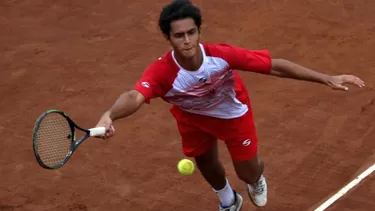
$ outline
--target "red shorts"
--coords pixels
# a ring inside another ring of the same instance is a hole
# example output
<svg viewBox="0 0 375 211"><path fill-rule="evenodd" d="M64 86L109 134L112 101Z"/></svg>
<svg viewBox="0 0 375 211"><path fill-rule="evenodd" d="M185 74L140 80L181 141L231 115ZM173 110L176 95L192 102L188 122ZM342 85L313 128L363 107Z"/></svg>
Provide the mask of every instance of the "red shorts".
<svg viewBox="0 0 375 211"><path fill-rule="evenodd" d="M190 113L183 111L176 107L172 107L171 111L176 119L178 128L182 139L182 146L184 154L189 157L195 157L203 154L210 149L215 143L217 139L224 141L233 160L238 161L242 161L251 159L255 157L257 153L257 149L258 139L256 133L256 129L254 124L252 111L248 102L249 110L245 115L234 119L221 119L200 115Z"/></svg>

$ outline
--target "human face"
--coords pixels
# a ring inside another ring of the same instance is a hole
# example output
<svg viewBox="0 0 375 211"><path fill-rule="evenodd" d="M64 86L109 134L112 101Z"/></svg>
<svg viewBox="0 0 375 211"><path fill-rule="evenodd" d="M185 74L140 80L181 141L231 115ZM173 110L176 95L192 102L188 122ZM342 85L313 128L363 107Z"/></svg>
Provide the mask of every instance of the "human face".
<svg viewBox="0 0 375 211"><path fill-rule="evenodd" d="M170 38L170 42L172 46L176 53L184 58L191 58L195 56L196 56L200 49L199 48L200 34L199 30L194 21L192 18L184 18L186 19L177 20L172 22L171 25Z"/></svg>

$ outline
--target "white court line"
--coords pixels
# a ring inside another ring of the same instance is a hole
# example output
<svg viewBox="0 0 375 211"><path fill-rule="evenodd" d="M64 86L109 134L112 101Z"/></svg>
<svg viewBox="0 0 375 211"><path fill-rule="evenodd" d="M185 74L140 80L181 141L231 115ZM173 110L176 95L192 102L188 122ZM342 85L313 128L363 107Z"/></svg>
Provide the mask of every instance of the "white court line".
<svg viewBox="0 0 375 211"><path fill-rule="evenodd" d="M345 194L362 180L369 175L374 171L375 171L375 164L374 164L371 166L363 172L356 178L344 187L338 192L317 208L313 211L322 211L324 210L334 203L334 202Z"/></svg>

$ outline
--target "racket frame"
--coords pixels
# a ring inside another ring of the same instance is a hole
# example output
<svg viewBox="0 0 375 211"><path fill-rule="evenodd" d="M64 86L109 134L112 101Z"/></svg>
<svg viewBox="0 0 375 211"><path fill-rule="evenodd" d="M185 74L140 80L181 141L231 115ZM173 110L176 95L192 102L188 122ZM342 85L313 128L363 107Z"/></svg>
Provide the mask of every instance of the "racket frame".
<svg viewBox="0 0 375 211"><path fill-rule="evenodd" d="M38 118L35 124L33 131L33 149L34 155L36 159L40 166L46 169L56 169L61 167L69 160L73 153L82 142L89 137L90 137L90 130L82 128L75 123L69 117L65 112L58 110L52 109L46 111L41 115ZM69 125L71 132L71 142L69 151L62 162L54 166L48 166L43 163L38 153L37 146L37 133L40 126L40 124L45 117L52 113L56 113L62 115L67 121ZM79 140L75 140L76 136L75 129L79 129L85 133Z"/></svg>

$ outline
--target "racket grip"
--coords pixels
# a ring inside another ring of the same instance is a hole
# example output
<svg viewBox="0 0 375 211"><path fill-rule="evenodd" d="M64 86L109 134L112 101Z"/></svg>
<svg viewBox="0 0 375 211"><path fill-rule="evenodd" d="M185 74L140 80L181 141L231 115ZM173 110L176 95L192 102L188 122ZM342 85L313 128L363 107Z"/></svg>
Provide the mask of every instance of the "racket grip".
<svg viewBox="0 0 375 211"><path fill-rule="evenodd" d="M88 129L90 132L90 136L100 136L104 135L106 130L105 131L105 127L98 127L94 128Z"/></svg>

